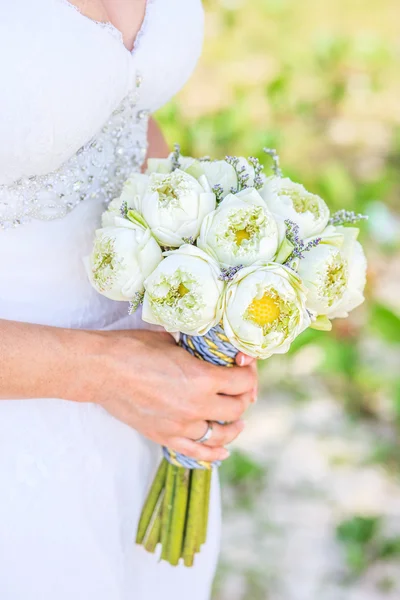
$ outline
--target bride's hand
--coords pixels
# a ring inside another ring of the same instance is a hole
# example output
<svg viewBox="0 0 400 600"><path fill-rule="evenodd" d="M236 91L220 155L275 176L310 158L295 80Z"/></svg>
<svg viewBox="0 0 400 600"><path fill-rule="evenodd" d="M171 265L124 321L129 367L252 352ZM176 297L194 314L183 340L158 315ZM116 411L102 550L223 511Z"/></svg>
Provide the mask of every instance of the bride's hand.
<svg viewBox="0 0 400 600"><path fill-rule="evenodd" d="M186 351L178 347L170 335L163 333L137 330L131 331L89 333L85 356L70 396L82 401L97 402L111 414L155 442L197 459L209 461L222 460L229 455L224 446L234 440L244 427L240 419L249 404L255 399L257 380L255 361L239 355L237 361L242 366L230 368L218 367L194 358ZM213 422L213 435L204 445L192 441L202 437L206 430L208 420ZM228 425L218 425L216 421L230 422Z"/></svg>

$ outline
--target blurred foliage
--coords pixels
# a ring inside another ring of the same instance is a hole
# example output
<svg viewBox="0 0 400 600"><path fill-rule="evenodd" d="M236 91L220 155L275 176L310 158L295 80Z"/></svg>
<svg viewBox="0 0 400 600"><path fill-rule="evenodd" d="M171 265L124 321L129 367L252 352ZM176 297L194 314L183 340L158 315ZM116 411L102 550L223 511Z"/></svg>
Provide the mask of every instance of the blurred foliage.
<svg viewBox="0 0 400 600"><path fill-rule="evenodd" d="M368 256L369 270L365 304L345 320L336 320L331 335L309 330L297 339L288 355L272 357L261 366L261 383L270 395L289 390L301 402L308 401L310 386L319 393L333 395L349 412L355 423L364 418L375 425L381 436L381 446L371 449L370 459L399 474L400 448L398 441L400 422L400 219L399 211L400 172L400 39L398 35L399 11L398 0L353 0L302 0L206 0L206 37L203 55L193 77L183 91L157 115L170 144L179 141L185 154L221 157L227 154L256 155L271 168L261 149L266 146L278 148L284 172L324 198L333 210L343 207L368 214L370 219L359 235ZM357 575L372 561L399 554L399 539L387 540L381 535L379 519L356 516L338 526L337 535L345 550L350 570ZM221 470L231 494L239 494L241 506L254 493L264 469L244 455L235 454ZM257 598L257 581L242 597ZM382 588L390 589L390 582L382 582Z"/></svg>
<svg viewBox="0 0 400 600"><path fill-rule="evenodd" d="M255 480L259 480L264 473L262 466L261 466L244 453L236 450L232 454L229 461L227 463L223 473L222 480L228 484L238 482L245 487L247 483L251 483Z"/></svg>
<svg viewBox="0 0 400 600"><path fill-rule="evenodd" d="M348 567L352 576L358 575L373 563L379 560L387 560L400 557L400 537L396 536L390 537L385 537L382 532L382 524L379 517L368 517L356 515L351 518L340 523L337 527L336 531L338 540L342 543L345 551Z"/></svg>
<svg viewBox="0 0 400 600"><path fill-rule="evenodd" d="M398 0L362 1L331 0L321 3L313 0L209 0L204 3L206 10L206 37L203 55L194 76L182 92L159 113L158 117L170 143L180 141L184 153L199 156L209 154L219 157L229 154L257 155L270 168L261 148L268 146L278 148L284 171L324 197L333 210L344 207L371 215L360 235L369 259L369 277L366 303L347 320L336 321L333 334L306 332L294 344L288 360L296 360L296 353L307 355L307 347L318 349L320 358L314 372L325 381L352 412L387 418L400 422L400 374L395 366L400 356L400 219L398 212L400 189L400 78L398 69L400 50L397 24ZM270 373L283 358L273 357L264 367ZM297 370L291 382L303 397Z"/></svg>
<svg viewBox="0 0 400 600"><path fill-rule="evenodd" d="M355 516L350 519L339 524L337 528L337 537L344 547L348 566L353 574L358 574L364 570L368 565L375 553L372 549L374 544L379 523L378 517L369 517Z"/></svg>
<svg viewBox="0 0 400 600"><path fill-rule="evenodd" d="M230 486L230 504L240 509L251 509L258 492L265 484L266 469L244 452L234 450L231 454L229 460L224 463L221 469L221 482L223 486Z"/></svg>

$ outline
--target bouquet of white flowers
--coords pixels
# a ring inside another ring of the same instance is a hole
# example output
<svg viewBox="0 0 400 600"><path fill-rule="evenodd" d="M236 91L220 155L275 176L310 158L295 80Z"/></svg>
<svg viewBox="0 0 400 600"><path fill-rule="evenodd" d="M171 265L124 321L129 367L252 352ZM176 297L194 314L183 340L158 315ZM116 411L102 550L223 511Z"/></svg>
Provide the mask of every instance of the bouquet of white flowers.
<svg viewBox="0 0 400 600"><path fill-rule="evenodd" d="M260 359L287 352L294 339L308 327L330 330L332 318L344 317L362 302L366 278L366 259L357 238L358 228L344 227L366 217L342 210L331 216L327 205L319 196L309 193L302 185L282 176L276 151L266 150L274 159L274 174L267 179L259 160L229 157L224 160L196 159L182 156L178 146L168 159L150 159L147 174L134 174L126 183L120 198L112 201L103 217L103 228L96 232L93 251L87 262L89 277L96 290L111 299L130 301L130 311L143 304L143 321L164 327L167 331L180 334L180 345L197 357L219 365L232 366L238 351ZM151 552L161 543L161 558L176 566L182 560L189 567L206 539L211 473L212 464L200 462L164 447L164 457L146 501L138 527L137 542Z"/></svg>

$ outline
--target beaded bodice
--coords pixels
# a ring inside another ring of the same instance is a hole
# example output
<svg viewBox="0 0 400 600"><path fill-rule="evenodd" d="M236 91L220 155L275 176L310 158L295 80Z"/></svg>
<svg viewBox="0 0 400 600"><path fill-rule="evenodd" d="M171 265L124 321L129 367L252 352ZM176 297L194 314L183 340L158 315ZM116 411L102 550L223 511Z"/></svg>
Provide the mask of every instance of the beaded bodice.
<svg viewBox="0 0 400 600"><path fill-rule="evenodd" d="M146 15L132 53L124 47L121 34L113 26L94 22L80 13L66 0L16 0L3 11L0 26L0 55L11 57L1 63L2 91L0 102L0 230L10 230L28 222L53 220L65 217L83 202L90 201L102 202L110 200L117 195L129 173L140 168L146 155L148 115L168 100L182 85L192 70L201 48L202 36L202 13L200 0L147 0Z"/></svg>
<svg viewBox="0 0 400 600"><path fill-rule="evenodd" d="M145 158L147 145L148 110L137 110L137 101L141 80L138 76L136 89L129 93L103 126L100 132L84 145L68 160L55 171L47 174L22 178L10 185L0 185L0 229L6 229L19 226L33 219L50 220L64 217L83 201L98 199L106 203L116 196L131 172L139 170Z"/></svg>
<svg viewBox="0 0 400 600"><path fill-rule="evenodd" d="M0 219L6 228L0 231L0 319L82 330L136 329L144 326L138 314L128 315L128 303L112 301L97 293L88 281L83 259L92 251L95 228L100 227L104 201L117 194L128 171L141 166L147 143L147 115L161 107L183 86L194 68L202 44L203 18L200 0L147 0L147 15L132 54L126 49L116 28L98 24L82 16L65 0L0 0ZM113 417L98 402L85 402L79 383L83 369L101 361L104 368L93 373L103 380L109 376L105 359L92 354L104 351L103 336L32 329L21 328L21 337L34 335L40 383L26 382L30 400L0 400L0 600L120 600L170 598L192 596L193 600L207 596L217 551L218 518L210 523L216 538L190 577L157 564L157 557L143 555L134 543L134 534L151 477L159 459L159 448L128 425ZM46 380L62 372L73 381L75 403L62 384L48 390L59 398L38 398ZM43 350L50 336L68 364L56 359L44 364ZM213 504L218 515L217 484ZM68 367L75 362L77 372ZM132 387L131 398L138 392Z"/></svg>

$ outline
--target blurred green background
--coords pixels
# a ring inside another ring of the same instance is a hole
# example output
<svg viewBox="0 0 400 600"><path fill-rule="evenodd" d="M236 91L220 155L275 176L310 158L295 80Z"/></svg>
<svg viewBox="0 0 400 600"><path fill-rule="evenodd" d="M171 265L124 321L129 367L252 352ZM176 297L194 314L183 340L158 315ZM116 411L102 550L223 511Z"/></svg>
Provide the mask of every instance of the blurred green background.
<svg viewBox="0 0 400 600"><path fill-rule="evenodd" d="M334 210L343 207L370 215L360 234L370 262L366 303L347 320L337 321L331 334L307 332L301 336L287 356L274 357L260 367L261 388L259 404L249 412L247 428L222 472L225 512L222 555L213 598L217 600L369 600L400 598L400 223L399 206L400 184L400 6L397 0L223 0L206 2L206 38L203 56L192 79L179 96L157 115L170 143L179 141L185 154L222 157L226 154L255 155L269 163L262 153L263 146L278 148L284 172L322 196Z"/></svg>

